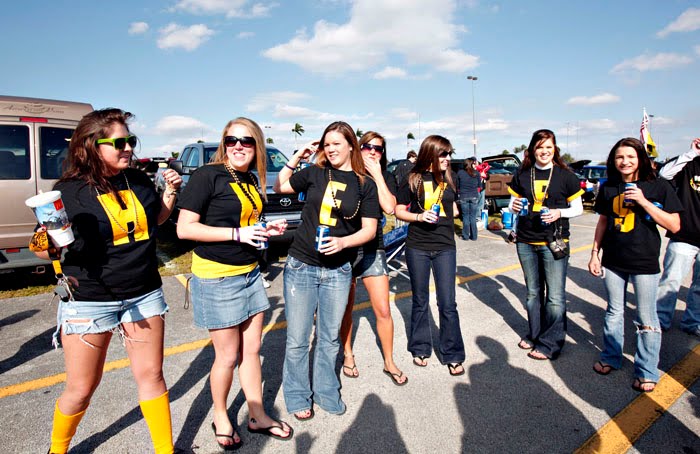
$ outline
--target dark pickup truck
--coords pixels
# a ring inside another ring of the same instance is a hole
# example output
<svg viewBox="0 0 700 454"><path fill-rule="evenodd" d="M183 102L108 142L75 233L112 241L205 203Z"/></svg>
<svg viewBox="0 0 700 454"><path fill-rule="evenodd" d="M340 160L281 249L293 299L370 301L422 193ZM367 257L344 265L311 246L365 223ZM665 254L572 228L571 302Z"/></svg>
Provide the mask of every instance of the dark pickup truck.
<svg viewBox="0 0 700 454"><path fill-rule="evenodd" d="M508 185L511 181L514 174L521 165L520 159L515 154L502 154L485 157L481 161L489 164L490 168L488 173L489 177L486 182L485 197L486 201L484 206L492 213L508 205L510 198L510 194L508 191ZM451 167L455 172L460 169L464 168L464 159L453 159L451 163Z"/></svg>

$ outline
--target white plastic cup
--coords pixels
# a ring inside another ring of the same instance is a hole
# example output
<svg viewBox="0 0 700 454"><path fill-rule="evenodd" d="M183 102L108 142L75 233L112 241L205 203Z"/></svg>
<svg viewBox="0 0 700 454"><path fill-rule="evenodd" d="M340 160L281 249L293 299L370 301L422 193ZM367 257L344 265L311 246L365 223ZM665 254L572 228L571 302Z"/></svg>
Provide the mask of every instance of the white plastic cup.
<svg viewBox="0 0 700 454"><path fill-rule="evenodd" d="M74 240L74 236L61 197L61 191L51 191L49 192L41 193L26 200L25 204L32 209L39 223L46 228L48 233L57 247L63 247L71 244Z"/></svg>

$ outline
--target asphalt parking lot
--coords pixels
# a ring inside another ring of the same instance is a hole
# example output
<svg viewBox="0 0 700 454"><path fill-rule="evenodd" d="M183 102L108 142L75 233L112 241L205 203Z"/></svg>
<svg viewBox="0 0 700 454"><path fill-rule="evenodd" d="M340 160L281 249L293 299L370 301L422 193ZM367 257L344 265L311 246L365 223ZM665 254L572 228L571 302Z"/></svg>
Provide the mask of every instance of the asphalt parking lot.
<svg viewBox="0 0 700 454"><path fill-rule="evenodd" d="M247 407L236 377L231 395L229 412L243 440L242 453L358 453L362 452L409 453L556 453L573 452L700 453L700 340L674 328L663 335L660 369L665 374L654 393L640 395L630 388L633 377L634 332L631 304L626 322L626 360L622 368L603 378L590 369L601 350L605 304L602 280L586 272L596 217L589 212L572 221L572 250L567 283L568 339L561 357L555 361L534 361L515 345L525 332L524 282L514 247L504 242L505 232L481 232L478 242L458 241L457 299L467 356L465 376L451 377L433 355L427 368L415 368L405 347L411 304L409 281L393 273L390 279L395 327L395 360L410 379L406 386L396 387L382 371L382 358L374 330L374 317L361 284L356 299L354 346L360 377L353 380L340 375L347 412L341 416L330 415L317 408L315 419L300 423L285 411L281 387L285 334L281 272L283 263L272 265L272 287L267 291L273 307L267 313L262 347L264 400L270 414L288 421L296 431L292 441L284 442L246 432ZM0 305L0 445L6 453L36 453L48 450L53 406L64 385L62 350L52 350L50 337L55 328L55 305L50 305L51 295L4 299ZM194 328L191 309L184 308L183 276L164 278L164 288L171 310L166 319L166 354L164 370L170 391L175 445L186 452L203 453L220 452L211 431L211 399L207 378L213 355L206 331ZM150 453L150 439L137 402L135 388L123 347L115 336L109 350L105 375L73 440L71 453ZM684 306L687 277L676 312L676 326ZM433 321L437 324L436 307L433 303Z"/></svg>

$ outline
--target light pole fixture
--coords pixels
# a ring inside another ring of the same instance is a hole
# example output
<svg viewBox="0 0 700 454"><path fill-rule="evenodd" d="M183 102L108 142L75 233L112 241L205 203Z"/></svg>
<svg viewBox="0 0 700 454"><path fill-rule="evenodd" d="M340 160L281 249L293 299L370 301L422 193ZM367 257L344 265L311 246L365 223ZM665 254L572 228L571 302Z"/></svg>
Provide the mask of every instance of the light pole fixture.
<svg viewBox="0 0 700 454"><path fill-rule="evenodd" d="M477 155L477 142L476 138L475 119L475 113L474 90L474 82L479 78L471 75L466 78L472 82L472 101L473 135L473 141L472 139L473 144L474 154L473 155L475 159Z"/></svg>

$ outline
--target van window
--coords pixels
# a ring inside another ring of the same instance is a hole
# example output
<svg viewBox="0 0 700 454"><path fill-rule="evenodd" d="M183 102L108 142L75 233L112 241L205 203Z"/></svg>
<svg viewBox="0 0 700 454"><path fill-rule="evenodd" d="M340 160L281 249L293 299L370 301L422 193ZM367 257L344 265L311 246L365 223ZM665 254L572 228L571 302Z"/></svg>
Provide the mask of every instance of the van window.
<svg viewBox="0 0 700 454"><path fill-rule="evenodd" d="M63 163L68 153L69 140L73 134L73 129L41 126L40 129L40 149L41 177L44 179L59 179L63 172Z"/></svg>
<svg viewBox="0 0 700 454"><path fill-rule="evenodd" d="M22 125L0 125L0 179L7 180L22 180L30 178L29 140L29 127Z"/></svg>
<svg viewBox="0 0 700 454"><path fill-rule="evenodd" d="M289 161L279 150L268 148L267 151L267 172L280 172L285 165Z"/></svg>
<svg viewBox="0 0 700 454"><path fill-rule="evenodd" d="M206 164L210 163L216 152L218 147L205 147L204 150L204 158L203 163Z"/></svg>

